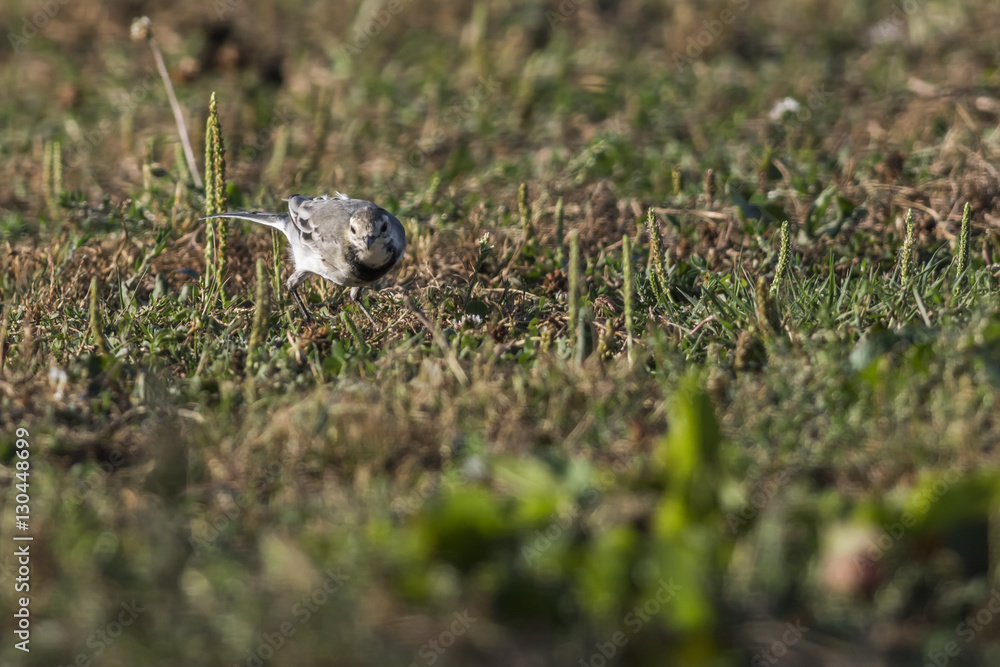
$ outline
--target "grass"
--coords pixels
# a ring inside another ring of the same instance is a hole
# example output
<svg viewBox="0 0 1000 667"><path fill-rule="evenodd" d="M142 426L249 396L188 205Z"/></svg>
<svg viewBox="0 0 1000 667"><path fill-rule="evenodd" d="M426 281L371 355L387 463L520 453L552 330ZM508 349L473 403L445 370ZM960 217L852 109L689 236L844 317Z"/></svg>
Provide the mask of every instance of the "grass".
<svg viewBox="0 0 1000 667"><path fill-rule="evenodd" d="M548 10L491 3L368 6L349 4L307 10L280 2L206 7L185 2L151 22L191 128L202 128L214 92L226 184L207 195L231 209L277 210L288 193L344 192L378 202L404 222L409 246L401 269L364 297L375 326L335 287L313 279L303 287L318 325L306 327L283 286L289 259L272 230L235 222L207 256L206 192L193 181L147 47L126 40L132 10L82 1L62 6L0 66L7 97L0 104L0 470L4 491L0 600L15 609L14 517L19 483L30 494L32 652L0 645L2 664L546 664L993 664L999 652L990 601L996 583L1000 344L996 217L1000 71L989 26L1000 18L991 2L923 3L898 27L890 3L657 4L640 0ZM15 1L0 8L0 24L18 31L37 6ZM19 468L18 428L29 432L29 475ZM771 119L773 105L789 96L800 110ZM704 30L714 34L696 56L687 50Z"/></svg>

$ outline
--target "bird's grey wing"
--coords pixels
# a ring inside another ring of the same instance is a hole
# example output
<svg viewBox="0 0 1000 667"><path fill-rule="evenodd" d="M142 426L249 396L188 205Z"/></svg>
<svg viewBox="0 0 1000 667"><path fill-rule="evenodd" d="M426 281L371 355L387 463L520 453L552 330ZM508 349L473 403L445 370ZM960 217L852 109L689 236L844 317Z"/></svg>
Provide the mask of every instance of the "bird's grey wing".
<svg viewBox="0 0 1000 667"><path fill-rule="evenodd" d="M322 201L322 198L305 197L297 194L289 197L288 202L289 214L292 225L302 239L308 241L313 240L316 230L316 222L314 219L314 214L316 202Z"/></svg>
<svg viewBox="0 0 1000 667"><path fill-rule="evenodd" d="M307 197L299 195L293 195L288 198L290 219L302 238L307 241L331 241L339 243L341 236L340 230L347 226L353 213L365 202L352 199L338 193L334 198L328 195L317 197Z"/></svg>

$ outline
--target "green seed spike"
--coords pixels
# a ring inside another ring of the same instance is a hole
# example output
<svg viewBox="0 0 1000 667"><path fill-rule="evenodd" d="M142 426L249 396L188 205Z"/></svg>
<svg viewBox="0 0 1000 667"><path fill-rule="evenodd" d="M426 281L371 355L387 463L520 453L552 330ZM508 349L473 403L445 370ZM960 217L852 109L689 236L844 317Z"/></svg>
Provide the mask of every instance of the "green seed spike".
<svg viewBox="0 0 1000 667"><path fill-rule="evenodd" d="M578 231L574 230L569 236L570 249L568 282L569 282L567 301L568 331L568 338L572 345L577 343L577 330L579 326L579 304L580 266L580 252Z"/></svg>
<svg viewBox="0 0 1000 667"><path fill-rule="evenodd" d="M595 351L598 359L602 360L610 358L616 334L616 329L612 321L606 321Z"/></svg>
<svg viewBox="0 0 1000 667"><path fill-rule="evenodd" d="M179 224L183 209L186 207L187 195L187 181L179 179L176 184L173 203L171 211L171 224L175 227Z"/></svg>
<svg viewBox="0 0 1000 667"><path fill-rule="evenodd" d="M62 173L62 159L61 146L60 142L56 141L52 145L52 192L57 201L61 195L63 190Z"/></svg>
<svg viewBox="0 0 1000 667"><path fill-rule="evenodd" d="M52 157L50 143L46 141L43 145L42 154L42 193L51 212L52 204L51 198L52 186Z"/></svg>
<svg viewBox="0 0 1000 667"><path fill-rule="evenodd" d="M433 204L436 201L438 189L440 188L441 180L441 175L440 171L435 171L432 176L427 188L425 195L425 202L428 206Z"/></svg>
<svg viewBox="0 0 1000 667"><path fill-rule="evenodd" d="M762 333L766 337L773 337L781 328L781 319L774 303L771 299L766 283L766 279L763 275L759 276L755 286L756 304L756 316L758 324Z"/></svg>
<svg viewBox="0 0 1000 667"><path fill-rule="evenodd" d="M532 234L530 214L530 210L527 201L528 194L527 189L527 184L522 182L518 190L518 208L522 230L526 241L531 238Z"/></svg>
<svg viewBox="0 0 1000 667"><path fill-rule="evenodd" d="M213 178L207 187L211 187L213 191L212 200L218 214L226 210L226 167L224 155L225 150L215 93L211 96L208 124L212 126L211 136L212 144ZM223 282L228 251L228 243L229 221L221 218L218 223L216 238L217 242L216 259L216 280L220 286Z"/></svg>
<svg viewBox="0 0 1000 667"><path fill-rule="evenodd" d="M105 339L103 334L99 308L99 302L97 278L93 277L91 281L89 295L89 308L91 339L94 346L98 354L102 355L106 355L108 351Z"/></svg>
<svg viewBox="0 0 1000 667"><path fill-rule="evenodd" d="M51 218L55 220L58 216L58 190L61 190L61 164L56 165L56 160L62 160L57 153L58 142L44 142L43 147L42 184L43 195ZM57 186L57 174L60 182Z"/></svg>
<svg viewBox="0 0 1000 667"><path fill-rule="evenodd" d="M213 215L220 212L215 201L214 175L215 167L214 151L215 143L213 136L218 123L213 122L213 115L218 111L214 91L210 101L209 115L206 122L205 145L205 215Z"/></svg>
<svg viewBox="0 0 1000 667"><path fill-rule="evenodd" d="M915 244L915 227L912 209L909 209L905 219L905 238L899 255L900 281L903 286L908 285L912 279L913 261L913 251Z"/></svg>
<svg viewBox="0 0 1000 667"><path fill-rule="evenodd" d="M632 250L629 235L625 233L622 240L623 268L624 313L627 342L627 357L630 365L632 363L634 291L634 285L632 259Z"/></svg>
<svg viewBox="0 0 1000 667"><path fill-rule="evenodd" d="M770 290L771 295L774 295L780 287L781 283L785 281L787 276L790 257L791 246L790 231L790 224L787 220L782 223L779 257L778 264Z"/></svg>
<svg viewBox="0 0 1000 667"><path fill-rule="evenodd" d="M210 104L209 122L214 124L213 132L214 192L214 202L219 213L224 212L226 203L226 171L224 139L222 134L215 94L213 93Z"/></svg>
<svg viewBox="0 0 1000 667"><path fill-rule="evenodd" d="M205 185L206 215L221 213L225 211L226 186L224 144L218 112L216 96L213 91L210 101L209 115L206 124L206 181ZM217 227L210 222L207 227L206 254L206 279L214 277L217 283L222 285L228 249L228 236L229 224L228 220L223 219L218 222Z"/></svg>
<svg viewBox="0 0 1000 667"><path fill-rule="evenodd" d="M216 126L213 122L212 111L216 108L215 97L213 92L210 103L210 113L206 123L205 146L205 216L212 215L220 212L215 199L215 169L214 150L215 142L213 136ZM206 264L205 277L206 286L214 275L215 229L214 221L208 220L206 225L205 260Z"/></svg>
<svg viewBox="0 0 1000 667"><path fill-rule="evenodd" d="M579 322L576 331L576 338L575 359L577 366L582 366L586 358L586 333L591 321L591 311L588 305L583 304L578 308L579 316Z"/></svg>
<svg viewBox="0 0 1000 667"><path fill-rule="evenodd" d="M273 266L273 284L272 288L275 295L280 294L281 282L281 243L282 233L275 229L272 229L272 244Z"/></svg>
<svg viewBox="0 0 1000 667"><path fill-rule="evenodd" d="M263 343L265 336L265 330L269 313L268 286L268 277L266 268L262 258L258 258L256 265L256 288L255 309L249 346L250 357L252 358Z"/></svg>
<svg viewBox="0 0 1000 667"><path fill-rule="evenodd" d="M148 206L151 201L152 197L152 167L154 148L154 139L149 139L144 146L142 162L143 193L141 199L142 203Z"/></svg>
<svg viewBox="0 0 1000 667"><path fill-rule="evenodd" d="M666 299L669 282L665 263L663 245L659 225L652 208L650 208L647 215L646 226L650 241L650 252L649 283L656 299L662 303Z"/></svg>
<svg viewBox="0 0 1000 667"><path fill-rule="evenodd" d="M971 231L971 210L970 206L967 202L964 208L959 239L958 254L956 260L956 265L957 273L955 287L958 287L969 264L970 250L969 243Z"/></svg>
<svg viewBox="0 0 1000 667"><path fill-rule="evenodd" d="M556 257L560 266L565 266L564 223L564 201L562 197L559 197L556 203L555 213L556 237Z"/></svg>

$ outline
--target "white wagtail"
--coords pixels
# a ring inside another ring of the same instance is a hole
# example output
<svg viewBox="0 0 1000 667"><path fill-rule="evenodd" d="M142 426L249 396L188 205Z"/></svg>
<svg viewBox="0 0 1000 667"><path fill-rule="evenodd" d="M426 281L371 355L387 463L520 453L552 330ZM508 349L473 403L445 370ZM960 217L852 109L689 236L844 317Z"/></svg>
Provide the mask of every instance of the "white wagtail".
<svg viewBox="0 0 1000 667"><path fill-rule="evenodd" d="M404 228L397 218L372 202L354 199L337 192L336 196L307 197L298 195L287 197L289 213L229 212L208 216L202 219L226 217L249 220L280 229L288 239L295 268L286 284L307 322L312 321L307 308L298 292L299 285L313 273L338 285L351 287L350 295L373 324L373 319L358 299L361 290L380 279L396 266L405 253L406 241Z"/></svg>

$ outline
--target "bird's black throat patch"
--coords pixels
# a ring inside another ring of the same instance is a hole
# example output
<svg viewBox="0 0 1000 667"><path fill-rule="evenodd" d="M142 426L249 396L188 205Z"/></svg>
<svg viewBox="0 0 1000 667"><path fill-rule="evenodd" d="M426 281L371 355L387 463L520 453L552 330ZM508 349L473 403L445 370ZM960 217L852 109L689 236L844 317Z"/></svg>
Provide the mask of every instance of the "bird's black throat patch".
<svg viewBox="0 0 1000 667"><path fill-rule="evenodd" d="M374 282L388 273L393 267L399 259L399 254L394 246L390 246L390 257L387 262L380 266L374 267L367 265L360 261L357 252L354 248L350 247L345 251L345 257L350 265L353 277L367 283Z"/></svg>

